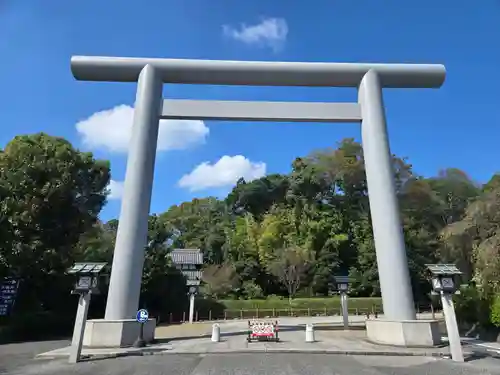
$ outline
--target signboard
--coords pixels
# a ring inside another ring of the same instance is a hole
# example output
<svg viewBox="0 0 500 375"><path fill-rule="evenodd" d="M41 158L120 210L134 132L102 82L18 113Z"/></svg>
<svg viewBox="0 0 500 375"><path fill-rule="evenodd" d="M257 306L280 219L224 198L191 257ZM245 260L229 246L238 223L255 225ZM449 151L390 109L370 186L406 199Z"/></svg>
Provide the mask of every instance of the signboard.
<svg viewBox="0 0 500 375"><path fill-rule="evenodd" d="M278 341L278 326L277 322L261 321L253 320L248 322L249 329L248 330L248 340L249 342L253 339L259 340L264 338L273 340Z"/></svg>
<svg viewBox="0 0 500 375"><path fill-rule="evenodd" d="M137 311L136 317L136 321L140 323L144 323L148 321L149 317L149 314L147 310L145 309L141 309Z"/></svg>
<svg viewBox="0 0 500 375"><path fill-rule="evenodd" d="M92 277L90 276L80 276L78 280L78 285L77 283L78 288L83 289L90 289L92 281Z"/></svg>
<svg viewBox="0 0 500 375"><path fill-rule="evenodd" d="M8 316L10 313L14 304L17 293L19 283L17 279L11 278L5 278L0 284L0 316Z"/></svg>
<svg viewBox="0 0 500 375"><path fill-rule="evenodd" d="M444 289L448 290L450 289L454 289L454 285L453 278L449 277L443 277L441 281L442 281L443 290Z"/></svg>

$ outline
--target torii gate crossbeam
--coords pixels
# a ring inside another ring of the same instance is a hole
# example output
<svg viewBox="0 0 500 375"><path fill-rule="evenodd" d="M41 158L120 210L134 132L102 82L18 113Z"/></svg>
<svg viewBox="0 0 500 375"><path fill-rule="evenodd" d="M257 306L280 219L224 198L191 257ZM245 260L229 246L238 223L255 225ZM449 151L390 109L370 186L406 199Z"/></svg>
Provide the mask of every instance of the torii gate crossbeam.
<svg viewBox="0 0 500 375"><path fill-rule="evenodd" d="M395 186L382 93L382 88L438 88L443 84L446 73L444 66L436 64L382 64L259 62L106 57L74 56L71 60L71 69L76 79L90 81L138 82L131 142L129 151L123 197L113 261L105 320L112 321L132 319L138 307L151 196L159 120L163 118L259 121L356 122L361 122L362 138L377 260L385 317L391 322L415 321L416 318ZM310 86L358 87L358 103L312 103L162 100L163 83L213 84L228 85Z"/></svg>

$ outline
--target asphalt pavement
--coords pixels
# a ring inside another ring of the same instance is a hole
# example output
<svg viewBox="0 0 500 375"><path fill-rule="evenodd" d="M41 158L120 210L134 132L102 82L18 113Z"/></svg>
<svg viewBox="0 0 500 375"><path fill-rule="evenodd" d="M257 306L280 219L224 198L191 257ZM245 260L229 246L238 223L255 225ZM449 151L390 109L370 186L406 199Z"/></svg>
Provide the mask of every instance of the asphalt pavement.
<svg viewBox="0 0 500 375"><path fill-rule="evenodd" d="M50 341L28 342L9 344L0 345L0 374L7 373L11 370L32 362L35 356L41 353L68 346L72 342L69 340L59 340L55 341Z"/></svg>
<svg viewBox="0 0 500 375"><path fill-rule="evenodd" d="M500 361L490 358L481 359L462 364L458 364L448 360L426 357L399 357L353 356L314 354L283 354L247 353L249 354L171 355L154 355L138 357L128 357L81 362L75 365L68 364L66 360L31 360L11 366L4 374L15 375L65 375L69 374L92 375L100 374L113 375L213 375L217 374L234 375L332 375L429 375L474 375L485 374L500 375ZM2 361L9 358L2 357Z"/></svg>

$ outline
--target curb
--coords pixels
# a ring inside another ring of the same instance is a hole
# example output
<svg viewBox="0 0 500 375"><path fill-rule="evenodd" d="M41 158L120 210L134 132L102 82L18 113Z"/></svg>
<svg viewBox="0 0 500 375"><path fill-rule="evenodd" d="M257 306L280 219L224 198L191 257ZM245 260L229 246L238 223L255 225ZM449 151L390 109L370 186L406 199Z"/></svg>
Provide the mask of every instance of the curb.
<svg viewBox="0 0 500 375"><path fill-rule="evenodd" d="M209 352L191 351L180 352L166 351L155 354L162 355L172 355L179 354L202 355L233 354L251 354L255 353L274 354L313 354L336 355L340 355L377 356L411 356L434 357L445 357L450 355L448 353L436 352L401 352L379 351L351 351L320 349L307 350L301 349L256 349L254 350L241 350Z"/></svg>
<svg viewBox="0 0 500 375"><path fill-rule="evenodd" d="M242 350L237 350L199 351L174 351L170 349L158 350L101 354L92 354L82 355L82 360L103 359L107 359L136 356L161 355L201 355L205 356L209 355L230 354L252 354L257 353L274 354L295 354L299 353L304 354L344 355L347 356L351 355L364 356L389 356L400 357L404 356L419 357L431 357L438 358L449 357L450 354L445 352L427 352L405 351L367 351L345 350L311 349L276 349L262 348L264 349ZM52 354L40 354L35 357L38 359L53 359L68 358L70 354L64 353L56 353ZM464 357L472 354L464 352Z"/></svg>

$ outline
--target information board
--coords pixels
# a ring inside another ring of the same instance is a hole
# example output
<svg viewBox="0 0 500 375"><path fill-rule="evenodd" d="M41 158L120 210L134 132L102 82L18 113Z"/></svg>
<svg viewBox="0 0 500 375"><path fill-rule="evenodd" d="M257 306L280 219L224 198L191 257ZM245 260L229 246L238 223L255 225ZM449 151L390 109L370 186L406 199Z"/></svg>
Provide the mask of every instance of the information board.
<svg viewBox="0 0 500 375"><path fill-rule="evenodd" d="M12 308L14 304L17 293L19 283L17 279L11 278L4 278L0 284L0 316L6 316L10 315Z"/></svg>

